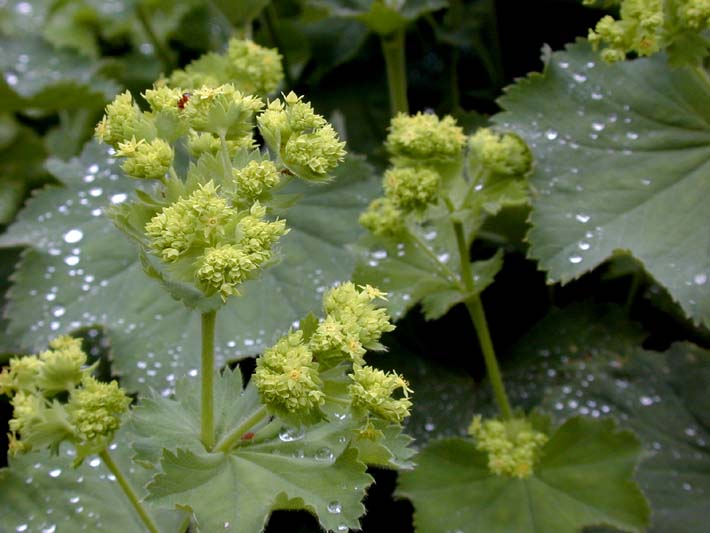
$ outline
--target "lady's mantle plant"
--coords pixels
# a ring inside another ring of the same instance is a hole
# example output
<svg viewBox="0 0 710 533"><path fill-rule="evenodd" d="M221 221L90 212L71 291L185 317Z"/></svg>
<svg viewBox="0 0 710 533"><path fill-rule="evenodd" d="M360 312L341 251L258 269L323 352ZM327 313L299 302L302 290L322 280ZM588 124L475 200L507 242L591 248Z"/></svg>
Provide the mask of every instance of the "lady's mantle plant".
<svg viewBox="0 0 710 533"><path fill-rule="evenodd" d="M476 331L499 412L497 419L474 418L468 430L473 441L458 439L436 441L420 454L416 471L401 473L398 493L411 499L415 507L415 525L419 531L526 531L571 532L592 524L606 524L639 532L648 521L648 504L631 478L641 450L633 434L616 430L614 422L574 418L554 430L549 418L539 413L526 414L511 407L495 354L480 296L502 266L501 251L488 260L470 262L469 250L487 218L507 206L524 205L528 200L527 176L532 166L532 154L523 140L513 133L483 128L468 137L450 116L440 119L430 114L394 116L386 142L392 165L383 176L384 197L375 200L359 220L372 234L362 242L368 249L355 275L361 281L388 280L382 285L392 292L392 310L395 315L420 302L427 319L438 318L459 302L465 304ZM587 458L599 463L591 481ZM507 496L492 500L490 494Z"/></svg>
<svg viewBox="0 0 710 533"><path fill-rule="evenodd" d="M294 175L314 182L326 182L346 153L333 128L304 101L293 93L265 104L259 96L245 94L240 88L271 92L281 80L277 53L234 40L225 56L209 55L143 94L148 110L142 110L128 91L116 98L95 130L98 138L113 147L125 173L139 180L135 199L116 207L111 214L118 227L137 242L146 273L159 281L172 296L202 315L202 362L199 381L179 381L173 398L140 399L131 412L128 433L136 454L133 460L154 472L143 502L107 452L130 400L118 386L94 380L78 341L64 336L54 341L49 352L14 360L2 377L2 391L11 395L15 414L11 427L12 450L19 453L46 446L56 452L64 440L77 446L77 462L97 452L119 481L147 530L168 530L154 518L154 508L190 510L193 526L202 531L260 531L274 509L305 509L316 515L323 528L342 531L358 527L366 487L373 481L365 472L365 463L394 467L406 464L408 439L400 434L400 425L409 414L411 389L400 375L371 368L365 361L366 352L384 350L379 337L394 329L385 310L376 305L387 296L372 286L344 282L324 292L322 320L310 315L263 353L247 386L238 370L215 371L214 355L215 316L229 297L238 297L243 285L277 260L279 240L289 232L283 206L293 201L278 192ZM254 137L255 121L268 149L260 150Z"/></svg>

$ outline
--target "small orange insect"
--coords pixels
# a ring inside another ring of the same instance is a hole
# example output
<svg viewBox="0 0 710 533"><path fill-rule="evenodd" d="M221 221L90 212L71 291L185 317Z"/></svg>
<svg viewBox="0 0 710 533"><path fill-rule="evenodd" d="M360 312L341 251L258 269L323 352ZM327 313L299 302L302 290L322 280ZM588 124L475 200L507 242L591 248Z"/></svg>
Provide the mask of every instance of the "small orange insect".
<svg viewBox="0 0 710 533"><path fill-rule="evenodd" d="M252 432L248 432L243 435L242 434L241 440L250 440L253 438L255 434Z"/></svg>
<svg viewBox="0 0 710 533"><path fill-rule="evenodd" d="M185 92L180 98L177 103L177 107L182 111L189 100L191 96L191 93L187 92Z"/></svg>

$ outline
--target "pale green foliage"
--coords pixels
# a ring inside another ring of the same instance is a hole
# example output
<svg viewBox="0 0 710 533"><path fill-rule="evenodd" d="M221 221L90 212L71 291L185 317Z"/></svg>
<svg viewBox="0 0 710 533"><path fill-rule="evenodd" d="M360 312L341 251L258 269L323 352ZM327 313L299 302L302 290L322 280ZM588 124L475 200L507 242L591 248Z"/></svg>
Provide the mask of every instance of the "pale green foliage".
<svg viewBox="0 0 710 533"><path fill-rule="evenodd" d="M125 158L121 167L127 175L137 178L150 179L162 179L168 172L173 162L174 154L172 147L164 140L157 138L147 142L143 139L136 141L134 136L129 141L119 142L118 147L117 156Z"/></svg>
<svg viewBox="0 0 710 533"><path fill-rule="evenodd" d="M397 207L405 211L415 211L422 210L438 200L438 191L441 179L438 172L422 167L395 167L386 171L383 180L383 187L386 195L393 203Z"/></svg>
<svg viewBox="0 0 710 533"><path fill-rule="evenodd" d="M609 63L624 60L629 52L641 56L647 56L664 49L669 49L672 61L676 63L699 63L700 59L707 56L709 41L703 33L710 27L710 3L706 0L621 0L620 17L617 21L612 17L607 15L600 20L594 29L589 31L589 41L596 47L603 46L601 53L603 59ZM595 4L597 0L585 0L586 4Z"/></svg>
<svg viewBox="0 0 710 533"><path fill-rule="evenodd" d="M266 350L257 361L257 367L253 377L263 402L277 414L285 411L285 416L294 415L311 416L324 402L323 384L319 376L318 365L313 359L313 354L303 342L303 335L300 330L288 334L280 339L272 348Z"/></svg>
<svg viewBox="0 0 710 533"><path fill-rule="evenodd" d="M466 138L462 129L456 123L455 119L450 116L439 119L436 115L420 112L411 116L400 113L392 119L386 142L387 149L396 162L400 160L413 160L425 162L429 160L447 160L454 159L460 156L465 145Z"/></svg>
<svg viewBox="0 0 710 533"><path fill-rule="evenodd" d="M367 409L375 416L393 423L401 423L409 416L412 403L407 396L412 392L406 381L395 372L387 372L367 366L355 367L351 377L353 382L348 388L354 407ZM398 389L402 389L403 398L395 399L392 394Z"/></svg>
<svg viewBox="0 0 710 533"><path fill-rule="evenodd" d="M521 176L528 173L532 164L532 156L525 142L515 134L509 133L498 134L487 128L481 128L470 138L469 145L474 157L485 169L498 174L513 176Z"/></svg>
<svg viewBox="0 0 710 533"><path fill-rule="evenodd" d="M183 70L177 70L173 72L168 81L170 86L186 90L194 89L204 86L214 87L227 83L231 83L241 91L253 94L266 95L276 91L283 78L283 69L281 63L281 55L274 49L265 48L251 41L231 39L224 54L209 53L192 62Z"/></svg>
<svg viewBox="0 0 710 533"><path fill-rule="evenodd" d="M366 229L375 235L383 237L395 237L401 234L405 229L403 218L403 213L395 206L393 201L389 198L377 198L371 202L367 210L362 213L359 218L360 224Z"/></svg>
<svg viewBox="0 0 710 533"><path fill-rule="evenodd" d="M533 473L534 466L539 457L541 449L548 440L547 434L534 430L531 423L525 419L519 418L508 420L482 420L480 416L475 416L468 430L475 440L477 449L486 453L488 457L488 466L491 472L497 475L502 475L524 479L530 477Z"/></svg>

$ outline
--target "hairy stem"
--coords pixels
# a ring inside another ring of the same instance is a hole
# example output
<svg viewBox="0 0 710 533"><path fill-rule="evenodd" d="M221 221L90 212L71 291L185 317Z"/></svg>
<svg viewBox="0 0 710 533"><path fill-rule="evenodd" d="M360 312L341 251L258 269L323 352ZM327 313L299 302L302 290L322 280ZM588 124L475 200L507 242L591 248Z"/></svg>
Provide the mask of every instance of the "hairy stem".
<svg viewBox="0 0 710 533"><path fill-rule="evenodd" d="M221 146L221 154L224 171L227 179L232 175L232 163L230 154L229 149L226 138L226 131L219 134Z"/></svg>
<svg viewBox="0 0 710 533"><path fill-rule="evenodd" d="M100 458L115 477L121 488L129 500L147 529L152 533L159 533L159 530L155 522L141 502L136 492L110 455L106 447L99 454Z"/></svg>
<svg viewBox="0 0 710 533"><path fill-rule="evenodd" d="M247 432L266 417L268 413L266 407L262 405L247 419L220 440L214 447L214 451L227 453L242 437Z"/></svg>
<svg viewBox="0 0 710 533"><path fill-rule="evenodd" d="M216 316L216 311L211 311L202 314L202 343L201 366L201 439L203 443L208 450L212 449L214 445L214 407L213 403L214 365L214 340Z"/></svg>
<svg viewBox="0 0 710 533"><path fill-rule="evenodd" d="M407 94L406 61L405 56L405 32L403 28L389 35L381 37L381 43L386 64L391 111L391 115L394 116L399 113L409 113L409 108Z"/></svg>
<svg viewBox="0 0 710 533"><path fill-rule="evenodd" d="M512 410L505 389L490 334L483 306L479 296L476 295L468 299L465 303L476 331L486 367L488 377L491 383L502 418L506 420L512 418ZM453 221L460 258L462 279L469 292L475 292L475 283L469 259L469 251L466 243L463 226L460 221Z"/></svg>
<svg viewBox="0 0 710 533"><path fill-rule="evenodd" d="M143 5L139 3L136 8L137 17L141 25L152 45L158 58L159 59L166 74L171 72L173 68L173 60L169 51L158 37L153 28L149 17Z"/></svg>

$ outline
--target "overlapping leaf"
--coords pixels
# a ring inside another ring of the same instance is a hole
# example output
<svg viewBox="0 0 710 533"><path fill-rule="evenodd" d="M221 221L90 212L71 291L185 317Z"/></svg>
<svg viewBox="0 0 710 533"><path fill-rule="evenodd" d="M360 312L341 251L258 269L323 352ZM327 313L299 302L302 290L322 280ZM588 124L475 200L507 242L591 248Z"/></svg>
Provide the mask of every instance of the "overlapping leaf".
<svg viewBox="0 0 710 533"><path fill-rule="evenodd" d="M472 440L448 439L431 443L418 457L418 469L401 474L398 493L411 499L415 507L415 525L418 531L430 533L449 531L500 533L514 531L537 533L574 533L588 525L609 525L636 532L643 531L648 520L649 510L645 499L631 478L640 454L639 442L630 432L618 431L611 420L600 421L575 416L552 434L531 477L520 479L490 474L487 464L487 455L477 450Z"/></svg>
<svg viewBox="0 0 710 533"><path fill-rule="evenodd" d="M650 275L667 288L672 296L695 321L710 325L710 243L706 232L710 219L705 200L710 192L710 87L707 77L690 68L670 68L662 55L607 66L585 45L580 43L550 56L543 75L536 74L513 85L499 102L507 110L493 119L503 127L514 130L529 143L537 162L531 181L539 193L533 202L530 254L548 274L548 280L566 282L589 271L616 252L629 252L643 263Z"/></svg>
<svg viewBox="0 0 710 533"><path fill-rule="evenodd" d="M31 200L16 222L0 240L3 246L28 246L16 271L7 312L11 322L9 330L29 350L41 350L52 337L91 324L105 327L113 345L114 369L123 375L123 384L132 390L152 388L169 391L178 376L197 370L199 349L199 318L169 297L156 282L146 277L139 263L137 251L103 214L104 207L124 201L136 182L120 176L118 167L103 148L90 144L81 157L67 163L52 161L48 168L65 186L48 188ZM329 285L349 278L353 262L343 245L355 241L361 232L355 220L370 199L374 183L369 180L370 168L362 159L352 158L342 165L334 182L320 186L296 185L292 191L303 195L302 201L288 212L287 221L292 230L282 241L283 262L266 272L262 278L244 286L244 297L235 298L219 313L217 329L217 362L257 353L308 312L320 309L320 298Z"/></svg>
<svg viewBox="0 0 710 533"><path fill-rule="evenodd" d="M509 389L519 405L541 405L561 419L571 415L616 418L639 435L646 450L646 456L635 476L654 508L652 532L690 533L704 529L710 508L707 495L710 491L710 422L705 407L710 400L707 385L710 374L710 353L689 343L677 343L664 353L643 350L640 346L641 334L638 326L625 320L620 310L608 307L595 308L577 306L552 314L532 330L514 350L518 366L507 369Z"/></svg>
<svg viewBox="0 0 710 533"><path fill-rule="evenodd" d="M59 456L52 456L47 452L34 452L10 460L10 467L0 470L0 531L28 532L53 531L139 532L146 531L143 524L113 476L97 456L91 456L76 470L71 465L75 454L71 447L63 447ZM131 465L129 458L130 452L126 444L112 446L111 455L142 497L146 494L144 490L139 490L149 477L149 471ZM189 517L183 512L151 509L152 513L162 531L183 531Z"/></svg>
<svg viewBox="0 0 710 533"><path fill-rule="evenodd" d="M143 402L133 413L133 427L139 436L134 443L138 461L152 463L160 459L161 470L148 487L153 501L166 505L192 509L201 531L228 530L238 532L258 532L265 524L271 511L278 509L304 509L316 514L322 525L331 531L358 527L358 518L365 511L361 501L371 480L355 450L348 448L353 427L350 416L332 416L330 421L303 428L289 427L278 421L268 422L268 417L248 430L248 437L237 439L237 446L225 452L207 453L200 441L200 390L197 381L182 381L174 399L155 398ZM217 446L231 433L241 433L244 422L262 409L255 386L249 385L243 392L240 372L227 370L215 381L215 431Z"/></svg>

